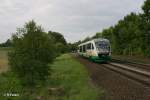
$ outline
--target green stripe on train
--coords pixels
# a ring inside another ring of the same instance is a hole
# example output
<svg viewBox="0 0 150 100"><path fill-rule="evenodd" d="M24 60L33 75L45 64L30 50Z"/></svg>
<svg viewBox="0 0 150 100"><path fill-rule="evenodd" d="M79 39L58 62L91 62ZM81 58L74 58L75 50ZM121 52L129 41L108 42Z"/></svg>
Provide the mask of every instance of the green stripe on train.
<svg viewBox="0 0 150 100"><path fill-rule="evenodd" d="M91 56L89 59L92 61L97 62L101 62L99 63L103 62L106 62L111 60L111 57L109 56L100 57L98 56Z"/></svg>
<svg viewBox="0 0 150 100"><path fill-rule="evenodd" d="M79 53L80 56L86 57L90 59L91 61L98 62L103 63L101 62L106 62L111 60L111 57L109 56L101 56L103 57L95 56L91 56L89 57L85 54L87 53Z"/></svg>

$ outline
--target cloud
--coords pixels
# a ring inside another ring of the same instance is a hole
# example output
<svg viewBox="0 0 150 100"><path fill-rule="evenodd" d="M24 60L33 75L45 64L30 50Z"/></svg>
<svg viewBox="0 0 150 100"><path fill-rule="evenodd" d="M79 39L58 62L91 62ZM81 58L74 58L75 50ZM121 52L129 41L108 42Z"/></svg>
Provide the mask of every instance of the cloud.
<svg viewBox="0 0 150 100"><path fill-rule="evenodd" d="M26 1L20 0L0 0L1 1L0 6L0 42L2 42L6 41L6 39L10 38L12 33L14 33L16 29L16 27L20 27L24 25L24 23L32 19L34 19L38 24L42 25L45 29L45 31L49 31L49 30L61 32L64 35L68 42L72 42L77 41L81 39L84 39L85 37L94 35L96 32L101 31L101 30L117 23L117 21L121 19L126 15L131 12L139 12L141 11L141 7L144 1L145 0L136 0L136 2L133 0L24 0Z"/></svg>

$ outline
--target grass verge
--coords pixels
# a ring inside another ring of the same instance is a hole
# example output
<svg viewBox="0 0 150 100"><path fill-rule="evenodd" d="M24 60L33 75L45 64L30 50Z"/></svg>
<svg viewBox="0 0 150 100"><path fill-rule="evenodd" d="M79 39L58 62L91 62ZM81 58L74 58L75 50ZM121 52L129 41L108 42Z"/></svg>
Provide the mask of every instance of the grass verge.
<svg viewBox="0 0 150 100"><path fill-rule="evenodd" d="M90 79L87 71L84 66L71 57L70 55L66 54L59 57L57 58L52 66L52 69L53 73L51 77L52 77L51 85L53 85L55 87L63 87L65 91L64 92L64 96L62 97L57 97L59 98L58 100L61 98L63 100L97 100L98 98L99 93L97 89L90 84L89 79Z"/></svg>

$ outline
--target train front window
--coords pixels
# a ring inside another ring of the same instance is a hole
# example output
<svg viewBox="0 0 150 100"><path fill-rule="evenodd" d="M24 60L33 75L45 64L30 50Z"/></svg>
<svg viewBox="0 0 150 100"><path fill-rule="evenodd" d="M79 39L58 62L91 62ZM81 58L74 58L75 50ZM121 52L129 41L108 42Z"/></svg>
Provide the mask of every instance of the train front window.
<svg viewBox="0 0 150 100"><path fill-rule="evenodd" d="M99 42L95 42L96 47L99 51L99 49L108 50L110 49L109 43L105 41L97 41Z"/></svg>

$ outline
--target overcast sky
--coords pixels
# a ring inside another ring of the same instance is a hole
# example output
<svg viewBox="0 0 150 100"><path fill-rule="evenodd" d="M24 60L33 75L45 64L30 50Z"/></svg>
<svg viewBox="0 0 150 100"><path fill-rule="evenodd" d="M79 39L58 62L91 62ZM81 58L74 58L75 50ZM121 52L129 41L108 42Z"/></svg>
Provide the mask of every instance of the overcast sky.
<svg viewBox="0 0 150 100"><path fill-rule="evenodd" d="M85 37L94 35L95 33L100 31L103 29L115 24L126 15L130 13L131 12L135 12L137 13L141 11L141 7L143 4L144 0L0 0L0 42L4 42L13 35L11 34L15 32L17 27L22 27L26 21L27 22L33 19L47 31L49 31L49 30L58 32L62 33L68 42L74 42L85 38Z"/></svg>

